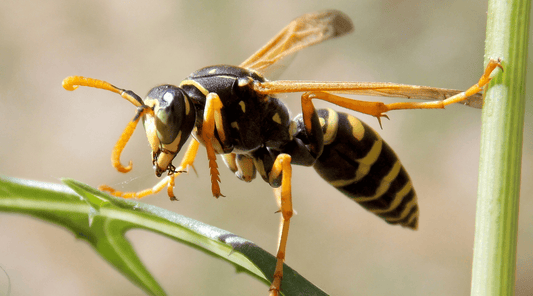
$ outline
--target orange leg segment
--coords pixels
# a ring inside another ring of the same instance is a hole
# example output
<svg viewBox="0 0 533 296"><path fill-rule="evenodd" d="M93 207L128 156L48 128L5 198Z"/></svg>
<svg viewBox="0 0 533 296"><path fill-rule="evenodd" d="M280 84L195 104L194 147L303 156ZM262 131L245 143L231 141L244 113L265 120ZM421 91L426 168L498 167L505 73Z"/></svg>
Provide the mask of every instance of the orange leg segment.
<svg viewBox="0 0 533 296"><path fill-rule="evenodd" d="M281 187L274 190L282 216L280 226L280 233L277 253L276 257L277 261L272 283L270 287L270 296L274 296L278 295L281 287L281 282L283 275L283 264L285 259L286 247L289 232L290 220L293 214L291 187L291 178L292 174L291 159L290 155L286 154L281 154L276 158L269 178L274 179L278 177L282 173L282 178Z"/></svg>
<svg viewBox="0 0 533 296"><path fill-rule="evenodd" d="M192 138L187 150L186 151L180 164L180 166L175 171L179 172L183 171L188 172L189 167L193 169L196 173L196 171L193 164L197 153L199 148L199 142L193 138Z"/></svg>
<svg viewBox="0 0 533 296"><path fill-rule="evenodd" d="M124 198L142 198L149 195L155 194L161 191L165 186L169 185L169 195L171 200L177 200L173 194L171 189L170 184L174 185L174 179L180 174L177 173L164 178L154 186L151 188L136 192L125 192L119 191L107 185L100 185L97 189L104 191L109 192L111 195Z"/></svg>
<svg viewBox="0 0 533 296"><path fill-rule="evenodd" d="M217 197L223 196L220 191L219 183L220 181L217 162L216 164L216 156L212 141L216 140L214 134L215 130L216 118L220 116L220 111L223 106L219 96L215 93L208 93L204 113L204 121L202 127L202 131L201 135L206 147L210 170L212 189L213 196ZM222 127L217 125L219 131L223 131Z"/></svg>
<svg viewBox="0 0 533 296"><path fill-rule="evenodd" d="M102 185L97 188L100 190L105 191L115 196L125 198L142 198L149 195L155 194L159 192L167 185L167 189L168 195L171 200L177 200L173 192L175 185L175 178L184 172L187 172L189 167L194 168L193 164L198 150L199 144L196 140L192 139L179 167L174 173L170 174L164 178L151 188L136 192L125 192L119 191L107 185Z"/></svg>
<svg viewBox="0 0 533 296"><path fill-rule="evenodd" d="M326 92L320 92L316 91L304 93L301 98L303 113L310 112L310 108L314 108L311 99L320 99L337 105L349 109L376 117L381 124L381 117L387 117L386 112L394 110L411 109L443 109L445 106L463 101L469 97L481 91L489 83L491 79L490 75L495 68L502 68L500 60L490 60L483 74L477 83L464 92L459 93L442 101L418 102L402 102L386 104L379 102L371 102L352 99L339 96ZM306 127L311 124L304 121Z"/></svg>

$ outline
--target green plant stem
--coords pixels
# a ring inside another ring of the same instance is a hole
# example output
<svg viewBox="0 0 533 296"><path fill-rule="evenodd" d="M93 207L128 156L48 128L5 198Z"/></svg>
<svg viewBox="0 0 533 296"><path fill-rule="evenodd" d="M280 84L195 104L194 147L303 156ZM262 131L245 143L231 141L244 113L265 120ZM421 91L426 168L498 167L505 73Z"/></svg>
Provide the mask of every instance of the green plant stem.
<svg viewBox="0 0 533 296"><path fill-rule="evenodd" d="M491 58L502 58L505 71L494 78L486 92L482 116L481 153L476 221L471 295L514 295L518 220L518 213L525 100L525 77L526 71L530 4L530 0L490 0L488 12L486 50L486 62Z"/></svg>

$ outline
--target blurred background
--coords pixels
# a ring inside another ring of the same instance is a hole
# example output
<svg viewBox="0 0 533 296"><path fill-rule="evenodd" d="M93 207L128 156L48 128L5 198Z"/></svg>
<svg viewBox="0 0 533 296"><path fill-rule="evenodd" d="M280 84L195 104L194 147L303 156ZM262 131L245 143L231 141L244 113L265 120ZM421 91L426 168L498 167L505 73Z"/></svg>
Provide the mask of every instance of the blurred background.
<svg viewBox="0 0 533 296"><path fill-rule="evenodd" d="M114 93L87 88L68 93L61 86L62 79L73 74L103 79L144 96L151 87L164 83L177 84L190 73L209 64L240 64L294 18L308 12L330 8L341 10L353 19L355 30L351 35L301 51L281 79L384 81L464 89L475 83L482 74L487 2L478 0L424 1L349 0L309 1L303 4L280 1L153 1L141 3L126 1L49 1L9 0L0 2L0 175L58 183L61 177L74 178L94 186L105 183L126 191L148 188L157 182L152 169L149 146L142 130L135 132L121 159L134 161L134 169L127 175L116 172L109 161L112 148L136 109ZM480 140L480 110L454 105L445 110L391 112L380 133L400 157L411 176L418 195L421 211L419 230L415 232L389 225L357 205L323 181L312 168L294 167L293 197L297 213L291 224L286 263L331 295L470 295L470 285ZM144 293L102 260L87 244L61 228L25 216L1 214L0 219L0 265L11 278L11 295L140 295ZM223 198L217 200L211 196L205 150L201 150L196 162L198 178L194 173L177 178L177 202L170 202L164 193L141 200L233 232L253 241L272 253L276 251L279 217L270 186L259 179L249 184L238 180L220 162ZM266 295L269 288L246 274L237 274L231 265L155 234L138 230L127 233L144 262L170 295ZM533 202L532 197L533 128L532 103L530 99L526 108L516 295L533 295ZM300 110L298 94L283 97L295 116ZM0 272L0 296L5 294L6 276ZM376 120L363 114L360 118L379 130ZM530 98L533 88L530 74L526 89Z"/></svg>

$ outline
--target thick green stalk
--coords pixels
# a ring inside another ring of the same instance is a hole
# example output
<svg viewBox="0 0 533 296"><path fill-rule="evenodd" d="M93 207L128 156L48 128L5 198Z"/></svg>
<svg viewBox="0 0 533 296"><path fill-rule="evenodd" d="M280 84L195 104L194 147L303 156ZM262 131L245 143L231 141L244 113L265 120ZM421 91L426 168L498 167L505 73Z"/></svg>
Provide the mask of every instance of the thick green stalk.
<svg viewBox="0 0 533 296"><path fill-rule="evenodd" d="M486 50L486 59L502 57L504 70L494 78L486 92L485 102L482 115L482 132L479 180L471 295L514 295L518 220L518 210L520 190L521 162L525 101L525 82L527 58L530 0L490 0L488 12Z"/></svg>

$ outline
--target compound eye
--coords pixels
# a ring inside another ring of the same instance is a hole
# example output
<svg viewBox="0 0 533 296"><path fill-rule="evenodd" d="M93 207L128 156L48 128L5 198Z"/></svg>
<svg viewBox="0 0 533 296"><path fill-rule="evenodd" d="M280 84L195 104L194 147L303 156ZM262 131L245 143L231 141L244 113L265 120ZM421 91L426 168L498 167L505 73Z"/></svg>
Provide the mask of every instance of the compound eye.
<svg viewBox="0 0 533 296"><path fill-rule="evenodd" d="M179 132L183 118L181 113L182 105L186 104L184 98L176 94L176 92L169 90L163 94L159 99L159 103L154 110L156 118L156 124L158 136L162 143L167 144L172 143Z"/></svg>
<svg viewBox="0 0 533 296"><path fill-rule="evenodd" d="M171 85L162 85L154 88L150 91L144 101L146 105L153 107L155 118L155 128L159 141L163 144L167 144L171 143L176 139L181 127L183 119L182 109L184 104L188 104L186 96L179 88Z"/></svg>
<svg viewBox="0 0 533 296"><path fill-rule="evenodd" d="M160 143L166 146L173 151L178 151L187 139L190 134L195 123L196 117L195 109L186 93L181 88L171 85L162 85L154 88L150 91L144 101L146 105L153 107L155 118L148 128L146 125L144 129L150 129L154 130Z"/></svg>

